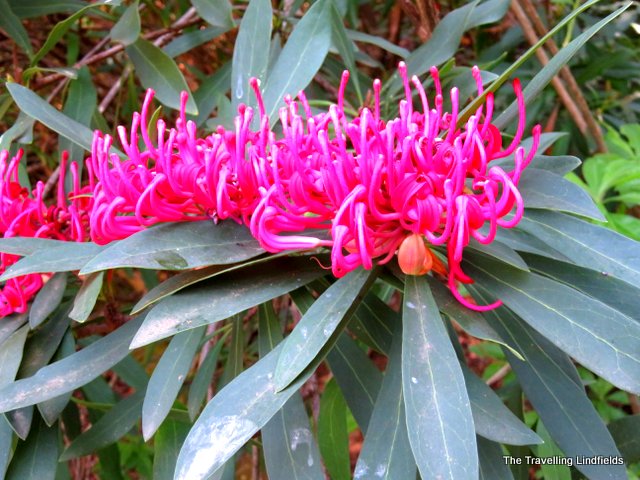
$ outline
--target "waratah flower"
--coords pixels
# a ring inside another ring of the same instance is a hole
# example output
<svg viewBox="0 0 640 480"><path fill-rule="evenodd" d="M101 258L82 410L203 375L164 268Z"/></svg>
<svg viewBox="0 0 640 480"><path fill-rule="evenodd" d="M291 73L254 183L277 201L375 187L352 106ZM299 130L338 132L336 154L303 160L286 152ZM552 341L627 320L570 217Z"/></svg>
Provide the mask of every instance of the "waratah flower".
<svg viewBox="0 0 640 480"><path fill-rule="evenodd" d="M68 156L65 152L62 157L57 188L56 204L47 207L43 199L44 185L39 181L32 193L18 182L18 166L24 152L20 150L9 162L9 155L7 151L0 152L0 233L4 239L15 236L26 237L51 238L60 240L83 241L86 236L88 219L86 211L82 206L84 192L80 190L76 164L71 165L73 190L69 204L64 191L65 174ZM15 313L24 313L27 309L27 303L51 275L29 274L7 280L0 291L0 317ZM4 273L8 267L14 264L21 257L3 252L0 256L0 274Z"/></svg>
<svg viewBox="0 0 640 480"><path fill-rule="evenodd" d="M470 304L458 291L458 282L467 283L472 281L461 269L462 254L471 237L484 244L492 243L498 227L512 228L523 215L523 202L517 186L522 171L532 159L538 145L540 126L533 129L533 146L527 154L518 146L524 132L525 113L521 87L517 80L513 83L519 106L519 123L515 136L505 149L502 145L502 135L491 123L494 97L489 93L485 103L459 128L459 93L455 87L450 93L451 112L445 112L443 94L437 68L430 69L436 95L431 106L423 86L416 76L411 79L421 108L414 108L413 94L404 63L398 69L404 85L405 98L400 101L397 117L387 121L380 118L380 81L374 81L375 108L363 108L355 118L348 118L344 110L344 94L349 72L343 74L338 103L325 112L313 115L303 94L298 96L304 115L299 112L298 103L287 98L285 107L280 110L282 138L271 143L267 156L252 158L261 198L251 218L251 230L263 247L272 252L295 248L331 246L332 272L339 277L361 265L368 269L391 260L399 248L400 267L408 274L424 274L438 257L428 247L446 244L449 269L448 275L449 287L459 301L475 311L495 308L499 302L486 306ZM511 155L515 158L512 168L506 170L490 162ZM269 125L256 82L252 84L259 101L261 125ZM317 229L330 231L330 241L304 232ZM479 94L484 93L479 69L473 68Z"/></svg>
<svg viewBox="0 0 640 480"><path fill-rule="evenodd" d="M68 206L61 175L56 206L45 207L41 182L30 197L17 181L17 166L21 153L7 165L7 153L2 156L0 231L4 236L33 236L83 241L88 229L91 240L101 244L121 239L158 222L233 219L246 225L267 251L330 247L333 273L339 277L360 266L368 269L390 261L397 254L400 267L406 274L419 275L432 270L448 278L449 287L458 300L474 310L487 310L500 304L478 306L467 301L458 290L458 284L472 281L461 269L462 253L472 237L484 245L493 241L498 227L511 228L521 219L524 205L517 187L522 172L536 152L541 128L533 129L533 145L527 154L519 145L525 126L524 103L519 81L513 82L519 108L519 121L515 136L505 149L502 145L502 135L492 123L493 95L486 95L486 101L459 127L459 93L455 87L449 93L450 111L445 111L445 101L437 68L430 69L435 95L431 104L420 80L413 76L409 82L405 64L398 66L405 94L396 117L385 121L380 114L380 80L373 82L374 106L364 108L352 119L345 113L343 100L349 74L343 73L337 103L324 112L313 113L302 91L297 101L285 96L285 106L279 110L281 133L272 132L256 78L250 81L257 98L258 110L240 105L233 130L221 128L203 139L197 136L195 123L186 118L187 93L183 94L179 118L171 129L161 120L150 126L148 118L154 91L148 90L140 113L134 114L129 132L122 126L117 129L125 159L112 149L112 138L96 131L87 165L88 185L81 189L75 164L71 166L74 187ZM5 284L6 311L24 311L28 299L42 286L41 276L29 276ZM509 169L491 162L512 155L515 160ZM484 92L478 68L472 69L479 95ZM14 256L3 255L2 271L18 259ZM447 268L437 250L446 247ZM257 112L258 129L251 128ZM66 157L62 157L61 172L65 171Z"/></svg>

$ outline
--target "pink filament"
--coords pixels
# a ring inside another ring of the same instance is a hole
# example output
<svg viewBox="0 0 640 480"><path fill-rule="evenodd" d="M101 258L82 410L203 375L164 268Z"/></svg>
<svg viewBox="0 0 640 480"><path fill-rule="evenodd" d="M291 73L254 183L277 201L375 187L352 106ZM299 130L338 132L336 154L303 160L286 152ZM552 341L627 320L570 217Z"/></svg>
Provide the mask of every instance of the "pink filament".
<svg viewBox="0 0 640 480"><path fill-rule="evenodd" d="M406 64L398 66L406 97L400 103L397 117L386 122L380 118L380 80L373 81L374 105L350 119L343 107L349 72L342 74L337 104L314 115L302 91L296 101L287 96L279 113L283 134L272 132L257 78L249 81L257 100L257 112L241 104L232 130L221 128L203 139L197 136L195 124L186 117L187 94L182 94L180 115L173 128L162 121L149 125L154 92L148 89L140 113L133 116L131 128L118 127L118 137L127 157L123 159L111 151L112 137L95 131L90 157L86 161L89 184L81 189L77 165L70 165L73 188L69 196L64 193L64 175L67 156L63 156L55 206L45 207L40 183L31 194L17 183L17 168L22 152L8 162L8 152L0 152L0 232L4 236L39 236L82 242L87 236L100 245L120 239L159 222L232 219L245 223L264 248L272 252L294 249L331 248L332 270L339 277L360 266L368 269L391 260L402 241L410 234L420 234L432 245L446 245L448 256L448 284L455 297L469 308L482 311L497 307L500 302L485 306L475 305L461 295L457 284L473 282L461 269L462 254L471 237L484 244L492 242L498 228L512 228L521 220L524 204L517 187L523 169L529 164L539 143L540 126L533 128L534 145L526 155L519 145L525 126L524 102L519 81L513 82L520 112L516 136L506 149L502 149L502 135L492 123L493 95L459 128L459 97L455 87L450 93L452 112L444 112L442 88L437 68L430 69L435 91L431 106L419 78L408 78ZM27 310L27 303L48 276L28 275L7 281L0 294L0 316ZM514 168L506 170L490 162L514 153ZM0 273L17 260L18 256L2 254ZM479 95L484 91L479 69L472 69ZM412 84L419 97L419 108L414 110ZM252 127L254 114L258 116L257 129Z"/></svg>

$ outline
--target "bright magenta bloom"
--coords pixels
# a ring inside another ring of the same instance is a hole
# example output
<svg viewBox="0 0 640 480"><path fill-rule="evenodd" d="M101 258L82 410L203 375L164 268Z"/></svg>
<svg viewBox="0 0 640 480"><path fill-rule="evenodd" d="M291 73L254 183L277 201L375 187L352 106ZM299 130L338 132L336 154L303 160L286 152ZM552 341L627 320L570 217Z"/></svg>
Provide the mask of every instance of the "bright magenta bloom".
<svg viewBox="0 0 640 480"><path fill-rule="evenodd" d="M74 188L70 205L68 205L64 190L65 173L68 155L64 154L60 166L61 174L58 181L57 196L55 205L47 207L43 200L44 185L40 181L30 195L28 190L20 185L18 178L18 166L23 154L21 149L9 162L8 151L0 151L0 234L5 238L17 236L26 237L51 238L61 240L84 241L88 220L86 212L81 204L82 200L77 173L77 165L71 164ZM27 303L43 285L50 275L31 274L9 279L2 288L0 295L0 316L5 316L15 312L22 313L27 310ZM0 256L0 275L20 258L20 256L3 253Z"/></svg>
<svg viewBox="0 0 640 480"><path fill-rule="evenodd" d="M126 157L122 160L112 148L112 137L95 132L91 155L87 160L88 186L80 188L76 165L71 166L74 188L68 206L61 175L56 206L45 207L40 183L31 196L17 182L17 167L21 154L8 163L6 151L0 159L0 232L5 236L35 236L83 241L87 234L99 245L123 238L156 223L229 218L247 225L264 248L272 252L321 247L331 247L332 271L338 278L361 265L368 269L391 260L399 249L399 263L405 274L424 274L432 268L448 278L449 287L459 301L474 310L487 310L500 305L478 306L467 301L458 291L458 283L473 282L461 269L462 253L472 237L484 245L493 241L498 227L511 228L522 218L524 205L517 187L521 174L537 150L541 127L533 128L533 146L527 154L519 145L525 126L524 103L519 81L513 82L520 112L516 137L503 149L502 135L492 123L493 95L459 128L459 93L454 87L448 95L452 110L444 111L445 102L437 68L430 69L435 95L431 104L417 76L408 80L405 64L398 67L406 98L400 101L397 116L385 122L380 115L380 81L374 81L374 108L363 108L355 118L349 118L344 112L344 96L349 74L344 71L337 103L324 112L314 114L301 91L297 102L285 96L285 106L279 110L281 133L272 132L256 78L250 81L258 101L258 130L250 128L256 111L240 105L233 130L219 129L205 138L197 138L195 123L186 119L187 93L183 94L181 111L175 127L168 128L163 120L149 126L149 113L154 91L148 90L140 113L134 114L129 132L122 125L117 132ZM27 300L42 286L41 276L33 275L7 282L2 299L6 312L25 311ZM448 268L430 247L446 245ZM515 161L507 170L491 162L512 155ZM472 69L479 95L484 92L478 68ZM2 255L2 271L18 259L14 256ZM66 156L61 163L61 172L65 172ZM415 91L419 108L413 106Z"/></svg>
<svg viewBox="0 0 640 480"><path fill-rule="evenodd" d="M400 102L397 117L388 121L380 119L380 81L374 81L375 103L373 111L364 107L356 118L348 119L343 107L348 71L343 74L338 103L325 112L313 115L302 93L298 96L306 117L299 114L298 103L286 98L287 107L281 109L282 139L272 143L267 157L254 158L261 197L251 219L251 231L269 251L330 245L333 274L341 276L359 266L372 269L374 259L381 264L391 260L404 239L415 234L421 235L431 245L447 245L450 290L464 305L476 310L495 308L500 303L482 307L470 303L458 292L457 282L472 282L461 269L462 252L472 237L484 244L492 242L498 227L512 228L523 215L523 202L517 186L521 173L535 154L540 133L540 127L534 128L534 144L527 155L518 145L523 135L525 122L524 102L518 80L513 84L520 108L519 125L514 139L503 149L501 133L491 124L493 97L488 94L486 103L468 119L462 129L457 128L459 101L457 88L450 92L451 112L444 112L442 91L437 69L430 70L436 94L431 107L421 83L415 76L411 80L419 99L421 109L414 109L411 89L404 64L400 64L399 71L404 84L405 99ZM511 155L515 158L512 169L506 171L490 162ZM303 233L309 229L330 231L330 239L313 235L280 235L294 232ZM260 100L260 117L264 138L268 123ZM479 69L473 68L479 93L483 94ZM515 209L514 215L508 220L503 218ZM260 93L254 81L255 94L260 98ZM486 225L489 233L480 233Z"/></svg>

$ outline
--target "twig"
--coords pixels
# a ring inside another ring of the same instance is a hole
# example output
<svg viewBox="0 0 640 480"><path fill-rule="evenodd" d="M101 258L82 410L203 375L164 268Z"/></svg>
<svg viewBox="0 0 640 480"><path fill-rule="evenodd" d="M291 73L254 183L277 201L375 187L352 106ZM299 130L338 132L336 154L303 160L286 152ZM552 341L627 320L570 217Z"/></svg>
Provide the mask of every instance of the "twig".
<svg viewBox="0 0 640 480"><path fill-rule="evenodd" d="M485 383L490 386L502 380L511 370L511 366L508 363L503 366L495 373L488 379L487 379Z"/></svg>
<svg viewBox="0 0 640 480"><path fill-rule="evenodd" d="M129 65L127 65L116 82L112 86L104 97L100 103L98 107L98 111L102 114L108 107L108 106L117 94L127 76L129 75L132 69Z"/></svg>
<svg viewBox="0 0 640 480"><path fill-rule="evenodd" d="M608 151L607 149L602 131L594 118L586 100L576 80L568 66L564 66L560 71L560 75L565 82L568 91L583 116L588 128L596 143L597 149L600 153ZM535 29L540 36L544 36L547 32L547 30L531 0L519 0L525 13L532 22ZM552 55L557 55L559 48L551 37L547 42L547 46Z"/></svg>
<svg viewBox="0 0 640 480"><path fill-rule="evenodd" d="M257 445L252 445L252 480L260 480L260 460L259 449Z"/></svg>
<svg viewBox="0 0 640 480"><path fill-rule="evenodd" d="M189 18L182 20L186 14L175 22L177 26L160 29L141 36L148 40L156 39L159 43L154 42L157 46L162 45L167 42L183 28L201 22L201 18ZM120 52L125 48L121 43L99 53L90 53L96 50L97 45L86 55L80 60L73 65L73 68L78 68L95 63L112 56ZM33 89L37 90L42 88L61 79L67 79L63 74L55 73L41 78L39 81L35 82ZM106 37L106 41L102 44L101 48L110 40Z"/></svg>

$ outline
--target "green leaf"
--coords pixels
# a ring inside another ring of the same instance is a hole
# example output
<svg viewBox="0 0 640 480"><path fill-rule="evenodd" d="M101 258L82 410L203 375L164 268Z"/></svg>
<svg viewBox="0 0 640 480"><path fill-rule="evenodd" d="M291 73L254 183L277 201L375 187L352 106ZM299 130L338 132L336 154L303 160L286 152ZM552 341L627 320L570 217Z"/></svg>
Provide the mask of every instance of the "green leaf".
<svg viewBox="0 0 640 480"><path fill-rule="evenodd" d="M284 294L321 276L325 273L315 262L307 258L278 259L269 265L269 270L260 264L256 266L222 275L173 295L157 304L150 312L132 343L132 348L136 348L189 329L223 320L263 302Z"/></svg>
<svg viewBox="0 0 640 480"><path fill-rule="evenodd" d="M140 34L141 27L138 1L134 1L124 12L116 24L112 28L110 33L111 39L124 45L127 46L135 42Z"/></svg>
<svg viewBox="0 0 640 480"><path fill-rule="evenodd" d="M264 101L267 115L273 124L277 117L277 113L283 99L286 94L294 96L309 84L322 65L330 47L331 39L331 29L330 4L329 0L317 0L297 24L279 56L266 82L264 90Z"/></svg>
<svg viewBox="0 0 640 480"><path fill-rule="evenodd" d="M23 378L32 376L49 362L54 355L68 329L70 321L68 317L68 309L62 307L58 313L34 333L29 339L25 348L24 355L18 374L18 378Z"/></svg>
<svg viewBox="0 0 640 480"><path fill-rule="evenodd" d="M128 355L111 369L126 383L137 390L141 390L146 389L149 381L149 376L143 366L138 361L134 359L132 355Z"/></svg>
<svg viewBox="0 0 640 480"><path fill-rule="evenodd" d="M161 426L155 436L154 441L154 452L153 475L154 480L173 480L173 476L179 451L189 431L189 425L181 422L171 420L167 420Z"/></svg>
<svg viewBox="0 0 640 480"><path fill-rule="evenodd" d="M247 260L264 252L247 228L229 220L216 225L209 221L200 222L182 222L162 224L142 231L112 244L83 267L80 274L86 274L102 270L126 267L175 270L181 270L216 264L227 264Z"/></svg>
<svg viewBox="0 0 640 480"><path fill-rule="evenodd" d="M363 99L359 79L358 72L356 68L354 52L354 43L348 38L341 14L336 5L335 0L330 0L330 9L332 32L332 40L337 47L338 51L351 75L360 103L363 103Z"/></svg>
<svg viewBox="0 0 640 480"><path fill-rule="evenodd" d="M302 375L292 386L277 392L273 375L281 348L281 344L225 386L207 405L189 433L179 454L176 469L175 480L205 480L217 470L281 409L286 402L310 376L313 369Z"/></svg>
<svg viewBox="0 0 640 480"><path fill-rule="evenodd" d="M37 405L39 411L47 425L52 426L62 413L69 401L72 392L68 392L58 397L42 402ZM63 338L54 358L56 360L60 360L69 356L75 353L75 342L72 331L68 330Z"/></svg>
<svg viewBox="0 0 640 480"><path fill-rule="evenodd" d="M478 462L471 408L461 369L425 277L410 276L405 281L405 295L403 307L402 379L409 439L420 474L424 478L476 478L478 474Z"/></svg>
<svg viewBox="0 0 640 480"><path fill-rule="evenodd" d="M363 350L347 334L342 334L327 356L327 361L334 376L361 431L366 434L374 409L375 404L382 382L382 375Z"/></svg>
<svg viewBox="0 0 640 480"><path fill-rule="evenodd" d="M172 58L174 58L190 50L214 39L222 35L230 29L226 27L207 27L207 28L190 31L174 38L170 43L163 47L163 51ZM199 115L201 115L200 107L198 104ZM196 96L194 92L194 100Z"/></svg>
<svg viewBox="0 0 640 480"><path fill-rule="evenodd" d="M565 155L558 156L535 155L531 161L528 168L541 169L560 175L564 175L576 169L582 162L577 157Z"/></svg>
<svg viewBox="0 0 640 480"><path fill-rule="evenodd" d="M273 14L270 0L251 0L242 20L238 33L233 54L231 78L232 102L232 109L235 113L239 104L256 104L256 99L250 100L249 78L253 77L263 80L267 70L272 28L272 18Z"/></svg>
<svg viewBox="0 0 640 480"><path fill-rule="evenodd" d="M93 132L86 126L70 118L57 110L44 100L32 91L27 88L16 83L6 83L5 85L14 100L22 112L45 125L47 127L80 146L86 150L91 151L91 147L93 138Z"/></svg>
<svg viewBox="0 0 640 480"><path fill-rule="evenodd" d="M275 480L315 479L324 480L325 476L322 469L319 450L313 435L308 416L301 396L297 391L262 429L261 435L267 472L270 479ZM264 357L274 346L282 340L279 321L271 305L261 304L259 311L259 344L260 356Z"/></svg>
<svg viewBox="0 0 640 480"><path fill-rule="evenodd" d="M156 366L149 382L142 410L142 426L143 436L145 441L152 437L164 420L172 406L189 371L195 354L205 330L205 326L183 332L174 336Z"/></svg>
<svg viewBox="0 0 640 480"><path fill-rule="evenodd" d="M560 260L568 260L568 258L556 250L550 247L542 241L534 236L518 228L511 229L498 229L495 239L509 246L513 249L517 251L537 254ZM531 212L524 212L526 214Z"/></svg>
<svg viewBox="0 0 640 480"><path fill-rule="evenodd" d="M60 245L48 250L38 250L28 256L21 259L6 270L4 274L0 277L0 281L4 281L8 279L32 273L64 272L69 271L79 270L89 261L108 247L86 242L62 242Z"/></svg>
<svg viewBox="0 0 640 480"><path fill-rule="evenodd" d="M13 435L13 431L9 424L6 420L3 415L0 415L0 477L4 479L6 470L9 462L12 451Z"/></svg>
<svg viewBox="0 0 640 480"><path fill-rule="evenodd" d="M0 16L0 26L15 43L30 57L33 55L33 51L28 34L20 20L12 10L8 0L0 0L0 9L3 13Z"/></svg>
<svg viewBox="0 0 640 480"><path fill-rule="evenodd" d="M180 95L183 90L190 94L186 106L186 112L193 115L197 115L198 111L185 79L174 61L162 50L146 40L139 38L136 42L126 47L127 54L135 66L135 72L144 88L153 88L159 101L170 108L180 110Z"/></svg>
<svg viewBox="0 0 640 480"><path fill-rule="evenodd" d="M58 426L49 427L40 419L35 419L36 424L31 433L25 442L19 443L14 454L6 476L6 480L21 480L28 479L49 480L54 480L57 465L58 447Z"/></svg>
<svg viewBox="0 0 640 480"><path fill-rule="evenodd" d="M117 403L89 429L76 438L65 450L60 457L60 461L65 461L92 453L115 442L124 436L135 426L141 415L141 408L144 396L144 391L138 391Z"/></svg>
<svg viewBox="0 0 640 480"><path fill-rule="evenodd" d="M86 276L74 300L73 308L68 316L78 322L83 322L87 320L93 309L100 293L103 283L104 272L96 272Z"/></svg>
<svg viewBox="0 0 640 480"><path fill-rule="evenodd" d="M349 451L349 441L347 427L347 405L335 379L331 379L324 387L320 401L320 410L318 420L318 441L324 464L331 478L335 480L347 480L351 479Z"/></svg>
<svg viewBox="0 0 640 480"><path fill-rule="evenodd" d="M360 268L349 273L335 283L320 296L303 316L284 343L275 374L275 382L278 389L283 389L296 379L335 336L340 334L343 326L357 307L364 293L375 279L375 275L370 271Z"/></svg>
<svg viewBox="0 0 640 480"><path fill-rule="evenodd" d="M37 64L62 38L78 19L91 9L103 5L108 4L110 0L104 0L91 3L76 11L71 15L67 17L62 21L56 24L49 34L44 44L32 59L31 64L32 66Z"/></svg>
<svg viewBox="0 0 640 480"><path fill-rule="evenodd" d="M212 26L225 27L232 28L235 24L232 14L232 7L228 0L191 0L191 2L200 16Z"/></svg>
<svg viewBox="0 0 640 480"><path fill-rule="evenodd" d="M62 272L54 275L47 281L35 297L29 312L29 322L31 329L35 328L45 320L60 305L67 285L67 272Z"/></svg>
<svg viewBox="0 0 640 480"><path fill-rule="evenodd" d="M8 338L20 327L27 321L27 314L13 314L2 319L2 322L0 322L0 349L3 342Z"/></svg>
<svg viewBox="0 0 640 480"><path fill-rule="evenodd" d="M192 421L196 418L199 412L207 393L208 388L212 381L216 369L218 357L221 349L224 344L224 336L216 344L208 353L196 373L189 389L187 405L189 416Z"/></svg>
<svg viewBox="0 0 640 480"><path fill-rule="evenodd" d="M526 254L525 259L534 271L554 279L597 299L633 319L640 321L640 290L632 285L602 272L597 271L536 255Z"/></svg>
<svg viewBox="0 0 640 480"><path fill-rule="evenodd" d="M229 61L212 75L203 80L198 89L194 93L194 99L198 108L199 114L194 120L198 126L201 126L209 117L217 104L216 100L219 95L223 95L228 89L231 77L231 66Z"/></svg>
<svg viewBox="0 0 640 480"><path fill-rule="evenodd" d="M237 266L230 266L215 265L213 266L205 267L195 270L187 270L170 277L147 292L132 309L132 314L137 313L151 305L190 286L199 282L227 272L240 268Z"/></svg>
<svg viewBox="0 0 640 480"><path fill-rule="evenodd" d="M505 457L502 449L499 444L478 436L477 441L480 466L480 480L513 480L513 476L505 461Z"/></svg>
<svg viewBox="0 0 640 480"><path fill-rule="evenodd" d="M518 347L526 361L517 360L510 352L506 352L510 364L517 376L526 396L545 423L553 439L568 456L576 456L619 455L611 437L586 393L571 359L506 309L486 313L492 324L501 335ZM625 469L611 465L606 469L602 466L581 465L576 467L588 477L609 478L621 478Z"/></svg>
<svg viewBox="0 0 640 480"><path fill-rule="evenodd" d="M559 251L575 263L586 268L596 269L619 278L633 285L640 285L640 249L638 243L608 229L560 213L548 212L529 211L520 223L519 228L538 238L551 247Z"/></svg>
<svg viewBox="0 0 640 480"><path fill-rule="evenodd" d="M636 414L620 418L611 422L608 426L608 428L616 444L628 465L640 461L640 438L637 434L640 424L640 415Z"/></svg>
<svg viewBox="0 0 640 480"><path fill-rule="evenodd" d="M536 430L538 434L544 441L544 443L535 447L537 457L542 459L547 458L556 458L561 459L564 457L561 451L551 438L548 432L541 421L539 419ZM546 480L572 480L571 471L569 467L565 465L551 464L543 464L541 467L541 473Z"/></svg>
<svg viewBox="0 0 640 480"><path fill-rule="evenodd" d="M77 78L70 82L68 95L63 110L64 114L84 125L90 125L91 119L96 109L97 103L97 94L89 69L85 66L80 69L77 73ZM59 151L62 152L66 150L69 154L69 160L77 162L79 177L82 173L85 156L85 149L72 141L63 137L59 139ZM65 181L65 192L73 192L73 178L70 172L70 167L68 164Z"/></svg>
<svg viewBox="0 0 640 480"><path fill-rule="evenodd" d="M389 356L389 360L382 385L378 394L359 457L355 468L354 479L372 478L391 479L412 479L416 477L417 469L409 442L403 395L402 374L402 322L395 323L394 339Z"/></svg>
<svg viewBox="0 0 640 480"><path fill-rule="evenodd" d="M620 388L633 392L640 392L640 324L603 303L576 290L536 274L517 271L484 258L473 256L467 272L484 287L500 299L514 312L557 346L588 368L602 376Z"/></svg>
<svg viewBox="0 0 640 480"><path fill-rule="evenodd" d="M441 283L432 277L426 276L426 280L439 310L450 318L455 321L469 334L477 338L494 342L509 348L515 355L519 357L519 353L504 341L496 331L491 327L483 316L461 305L453 295L450 290Z"/></svg>
<svg viewBox="0 0 640 480"><path fill-rule="evenodd" d="M15 14L21 19L30 18L64 12L67 13L76 11L87 3L79 0L8 0L9 5Z"/></svg>
<svg viewBox="0 0 640 480"><path fill-rule="evenodd" d="M539 95L539 94L546 86L570 60L586 42L590 40L595 34L619 16L633 4L630 2L618 9L586 30L564 47L543 67L527 85L523 91L525 102L528 104ZM517 116L518 110L517 103L514 101L499 117L494 120L494 125L499 128L503 128ZM595 1L587 2L576 9L566 18L546 35L523 56L526 57L546 41L548 36L552 34L569 18L574 18L577 14L599 1Z"/></svg>
<svg viewBox="0 0 640 480"><path fill-rule="evenodd" d="M346 32L347 36L350 40L374 45L392 54L404 59L410 55L410 52L406 49L392 43L381 37L377 36L354 30L347 29Z"/></svg>
<svg viewBox="0 0 640 480"><path fill-rule="evenodd" d="M0 346L0 388L13 382L17 373L22 359L24 347L27 335L29 331L29 326L25 325L14 333L5 341Z"/></svg>
<svg viewBox="0 0 640 480"><path fill-rule="evenodd" d="M527 168L522 174L518 187L522 195L524 203L527 208L554 210L572 213L604 222L605 219L587 192L575 184L551 172L534 168Z"/></svg>
<svg viewBox="0 0 640 480"><path fill-rule="evenodd" d="M505 406L495 392L471 371L467 366L463 364L462 369L471 405L476 433L487 439L511 445L523 445L538 444L543 441Z"/></svg>
<svg viewBox="0 0 640 480"><path fill-rule="evenodd" d="M139 317L129 321L123 326L80 351L70 356L42 368L34 375L28 378L22 379L0 388L0 411L4 412L45 401L83 386L120 361L130 352L128 346L142 321L143 317Z"/></svg>
<svg viewBox="0 0 640 480"><path fill-rule="evenodd" d="M4 416L20 440L26 440L27 437L31 429L33 417L33 407L30 406L6 412Z"/></svg>
<svg viewBox="0 0 640 480"><path fill-rule="evenodd" d="M70 242L65 241L32 237L10 237L8 238L0 238L0 252L24 256L30 255L39 250L45 250L66 245Z"/></svg>
<svg viewBox="0 0 640 480"><path fill-rule="evenodd" d="M349 324L349 329L367 344L381 353L387 354L390 350L392 338L392 330L394 322L400 321L400 315L394 311L371 291L366 294L364 299L356 311L352 320Z"/></svg>
<svg viewBox="0 0 640 480"><path fill-rule="evenodd" d="M35 120L21 111L11 127L0 135L0 150L8 150L11 146L12 142L16 141L19 143L30 143L32 140L32 131ZM7 90L9 84L6 82ZM20 184L23 184L22 179Z"/></svg>
<svg viewBox="0 0 640 480"><path fill-rule="evenodd" d="M519 269L525 271L529 271L529 268L522 258L511 248L503 243L495 240L489 244L485 245L470 237L468 248L479 252L499 260Z"/></svg>

